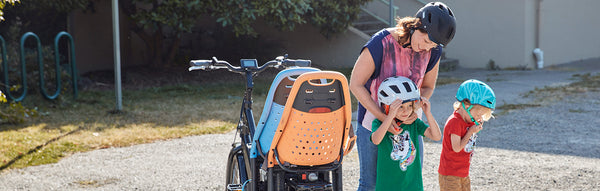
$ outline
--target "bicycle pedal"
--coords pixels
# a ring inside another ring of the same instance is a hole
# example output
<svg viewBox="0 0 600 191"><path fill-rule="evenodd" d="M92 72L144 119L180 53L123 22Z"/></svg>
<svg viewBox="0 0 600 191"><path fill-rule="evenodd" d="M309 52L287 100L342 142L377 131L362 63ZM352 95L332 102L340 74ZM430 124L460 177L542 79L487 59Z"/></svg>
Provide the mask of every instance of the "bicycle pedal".
<svg viewBox="0 0 600 191"><path fill-rule="evenodd" d="M227 190L230 191L242 191L243 189L243 185L239 184L228 184L227 186Z"/></svg>

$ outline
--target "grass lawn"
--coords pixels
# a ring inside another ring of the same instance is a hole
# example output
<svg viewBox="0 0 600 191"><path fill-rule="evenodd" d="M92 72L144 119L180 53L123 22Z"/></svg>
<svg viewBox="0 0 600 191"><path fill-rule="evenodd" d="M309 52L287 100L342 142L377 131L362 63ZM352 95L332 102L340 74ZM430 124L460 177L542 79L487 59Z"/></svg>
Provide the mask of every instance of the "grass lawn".
<svg viewBox="0 0 600 191"><path fill-rule="evenodd" d="M121 147L161 140L211 133L221 133L234 129L235 120L239 114L240 97L241 91L235 95L234 90L242 90L242 84L228 83L215 83L207 85L184 85L170 86L123 91L123 112L117 113L113 112L115 105L115 99L114 91L103 91L95 90L81 91L78 100L48 101L34 95L28 95L23 105L30 108L37 107L38 115L23 124L12 125L4 124L0 127L0 168L18 168L57 162L61 158L73 153L110 147ZM255 97L255 111L261 111L265 96L260 94L260 90Z"/></svg>

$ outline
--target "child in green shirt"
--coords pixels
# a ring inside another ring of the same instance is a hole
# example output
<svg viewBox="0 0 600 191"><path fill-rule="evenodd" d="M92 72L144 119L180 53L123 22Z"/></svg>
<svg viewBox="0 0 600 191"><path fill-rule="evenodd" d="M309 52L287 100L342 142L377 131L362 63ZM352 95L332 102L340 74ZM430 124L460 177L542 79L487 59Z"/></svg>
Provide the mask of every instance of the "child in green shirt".
<svg viewBox="0 0 600 191"><path fill-rule="evenodd" d="M378 101L381 107L387 115L383 122L376 119L372 123L372 128L371 141L378 146L377 167L376 190L423 190L421 165L419 156L421 151L415 145L413 140L418 140L418 135L423 135L435 141L441 140L441 133L438 125L431 112L431 106L429 101L425 98L421 98L417 87L412 80L404 77L390 77L382 82L378 90ZM428 120L429 125L419 119L413 121L409 121L409 116L419 108L419 104L422 106L424 113Z"/></svg>

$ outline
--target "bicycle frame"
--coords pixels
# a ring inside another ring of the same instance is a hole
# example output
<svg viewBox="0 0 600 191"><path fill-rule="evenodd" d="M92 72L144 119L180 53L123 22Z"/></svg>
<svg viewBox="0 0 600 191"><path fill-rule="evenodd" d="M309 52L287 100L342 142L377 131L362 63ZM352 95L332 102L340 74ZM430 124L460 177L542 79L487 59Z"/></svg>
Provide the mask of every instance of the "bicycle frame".
<svg viewBox="0 0 600 191"><path fill-rule="evenodd" d="M243 164L239 164L241 167L245 167L245 172L240 172L240 178L241 183L245 184L248 180L254 180L254 173L247 173L249 172L253 172L253 166L251 163L249 156L249 149L248 144L252 142L252 138L254 134L255 129L255 125L253 112L252 107L252 91L254 86L253 81L254 74L248 70L244 75L245 75L247 83L246 84L246 88L240 113L240 120L239 120L236 133L240 133L241 141L240 145L236 146L235 140L232 145L232 149L229 155L229 160L233 157L237 157L238 153L242 152L243 160ZM238 158L238 164L241 161ZM229 179L232 176L228 175ZM243 169L240 167L240 171ZM226 181L230 183L230 180Z"/></svg>
<svg viewBox="0 0 600 191"><path fill-rule="evenodd" d="M240 111L240 115L236 130L236 137L239 132L240 142L238 143L234 140L232 147L228 156L228 161L237 161L237 167L239 171L239 182L244 189L246 183L251 182L250 187L252 191L257 190L257 181L258 173L253 169L257 169L255 159L251 159L249 148L252 142L256 127L252 107L252 93L254 85L254 76L263 71L268 67L284 68L290 66L310 66L310 60L297 60L287 59L287 55L280 56L273 60L266 63L261 66L244 67L244 64L240 67L235 67L225 61L220 61L213 57L212 60L191 60L189 71L200 69L201 70L226 69L232 72L242 74L246 80L246 87ZM232 167L228 162L226 183L228 187L233 180Z"/></svg>

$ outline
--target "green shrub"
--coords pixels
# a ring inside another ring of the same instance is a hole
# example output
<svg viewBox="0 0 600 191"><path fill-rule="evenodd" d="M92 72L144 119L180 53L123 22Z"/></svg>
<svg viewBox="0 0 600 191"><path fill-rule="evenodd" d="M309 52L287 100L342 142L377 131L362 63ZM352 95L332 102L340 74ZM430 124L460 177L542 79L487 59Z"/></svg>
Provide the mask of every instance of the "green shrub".
<svg viewBox="0 0 600 191"><path fill-rule="evenodd" d="M19 102L13 102L6 104L2 104L7 102L7 100L4 94L0 91L0 104L0 124L3 123L10 123L12 124L23 123L28 119L37 116L38 113L36 109L30 109L25 107Z"/></svg>

